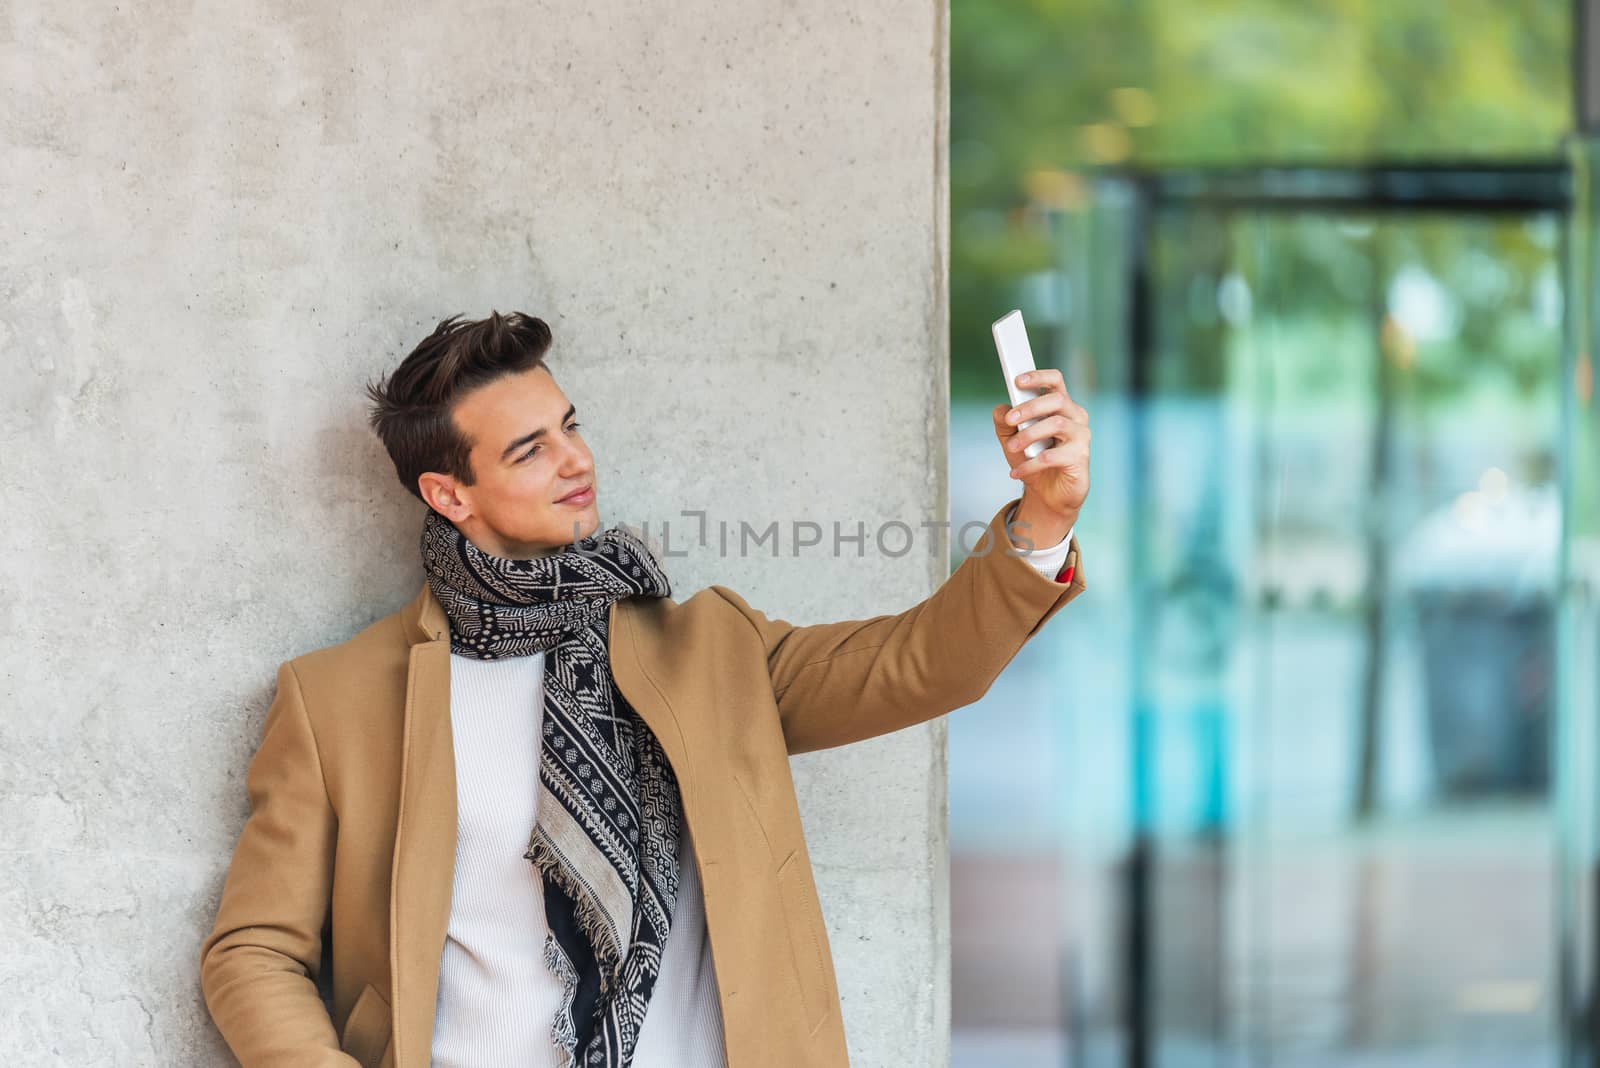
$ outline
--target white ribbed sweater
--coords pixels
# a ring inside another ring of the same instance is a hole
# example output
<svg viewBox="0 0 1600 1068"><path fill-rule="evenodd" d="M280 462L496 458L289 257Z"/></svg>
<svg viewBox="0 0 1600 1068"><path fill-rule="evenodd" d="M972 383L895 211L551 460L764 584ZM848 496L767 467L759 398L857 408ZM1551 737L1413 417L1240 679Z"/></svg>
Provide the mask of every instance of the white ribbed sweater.
<svg viewBox="0 0 1600 1068"><path fill-rule="evenodd" d="M537 812L538 749L542 722L543 654L484 661L452 654L450 702L457 787L458 824L451 908L441 961L432 1050L433 1068L554 1068L559 1058L550 1031L563 991L542 961L546 929L542 886L535 867L523 856ZM648 1006L633 1062L636 1068L722 1068L726 1065L718 990L705 924L704 903L688 826L681 835L679 892L661 971ZM1025 555L1044 576L1055 577L1065 559L1071 533L1056 546Z"/></svg>

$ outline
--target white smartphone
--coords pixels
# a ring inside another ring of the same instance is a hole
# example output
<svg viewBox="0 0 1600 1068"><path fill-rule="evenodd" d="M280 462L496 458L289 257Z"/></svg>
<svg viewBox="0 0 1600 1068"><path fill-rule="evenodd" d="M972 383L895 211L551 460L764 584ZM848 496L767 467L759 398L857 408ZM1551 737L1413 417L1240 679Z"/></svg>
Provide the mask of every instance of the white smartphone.
<svg viewBox="0 0 1600 1068"><path fill-rule="evenodd" d="M1040 395L1040 390L1018 387L1015 380L1019 375L1036 369L1031 349L1020 310L1014 310L992 324L992 331L1012 407ZM1031 459L1057 443L1053 437L1031 443L1023 450L1026 457ZM1031 426L1038 419L1030 419L1018 425L1018 430Z"/></svg>

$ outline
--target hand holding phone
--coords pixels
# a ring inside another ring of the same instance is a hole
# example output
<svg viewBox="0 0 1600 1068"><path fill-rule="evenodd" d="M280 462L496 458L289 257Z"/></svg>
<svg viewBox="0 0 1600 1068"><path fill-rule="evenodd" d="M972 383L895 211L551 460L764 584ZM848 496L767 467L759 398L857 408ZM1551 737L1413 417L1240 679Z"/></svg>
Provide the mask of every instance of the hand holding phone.
<svg viewBox="0 0 1600 1068"><path fill-rule="evenodd" d="M1017 376L1036 370L1021 311L1014 310L992 324L992 331L1012 407L1041 395L1039 390L1019 387L1016 383ZM1053 437L1031 443L1023 450L1026 457L1030 459L1057 443ZM1016 426L1018 431L1032 425L1038 419L1030 419Z"/></svg>

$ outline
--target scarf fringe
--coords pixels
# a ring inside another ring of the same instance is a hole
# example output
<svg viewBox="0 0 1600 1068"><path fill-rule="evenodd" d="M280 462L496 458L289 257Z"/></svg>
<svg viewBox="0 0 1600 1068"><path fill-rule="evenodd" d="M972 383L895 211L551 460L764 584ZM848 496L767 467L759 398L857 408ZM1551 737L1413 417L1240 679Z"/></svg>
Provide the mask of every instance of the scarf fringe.
<svg viewBox="0 0 1600 1068"><path fill-rule="evenodd" d="M553 933L547 933L544 945L544 961L561 984L563 991L562 1002L554 1017L552 1025L552 1039L562 1055L561 1063L557 1068L576 1068L577 1048L577 1029L572 1013L579 978L569 959L558 943Z"/></svg>
<svg viewBox="0 0 1600 1068"><path fill-rule="evenodd" d="M571 875L560 862L557 854L543 838L543 828L536 825L530 846L524 857L532 862L543 876L553 881L566 897L573 901L575 917L580 931L594 953L599 966L600 992L607 993L611 986L610 977L612 970L620 970L621 957L620 948L611 938L611 928L598 904Z"/></svg>

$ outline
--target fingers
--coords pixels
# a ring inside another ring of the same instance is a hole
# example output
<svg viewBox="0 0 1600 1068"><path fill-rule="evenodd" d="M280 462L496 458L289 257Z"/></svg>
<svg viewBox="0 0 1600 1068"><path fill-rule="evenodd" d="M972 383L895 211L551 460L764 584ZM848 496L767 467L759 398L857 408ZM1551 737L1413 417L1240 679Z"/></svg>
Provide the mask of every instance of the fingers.
<svg viewBox="0 0 1600 1068"><path fill-rule="evenodd" d="M1023 481L1048 468L1069 468L1081 465L1083 470L1087 471L1088 446L1085 440L1073 440L1046 449L1037 456L1023 461L1010 469L1009 477Z"/></svg>
<svg viewBox="0 0 1600 1068"><path fill-rule="evenodd" d="M1006 451L1020 455L1029 444L1042 439L1055 438L1058 444L1077 443L1087 446L1091 433L1087 425L1058 414L1042 418L1004 439Z"/></svg>
<svg viewBox="0 0 1600 1068"><path fill-rule="evenodd" d="M1009 411L1017 413L1005 415L1006 424L1013 425L1035 418L1059 413L1076 422L1088 425L1088 412L1073 400L1065 389L1061 372L1056 369L1045 369L1025 373L1017 378L1018 385L1043 391L1040 396L1023 402Z"/></svg>

